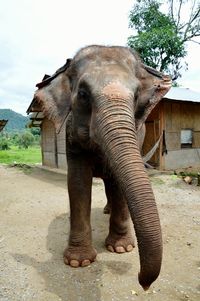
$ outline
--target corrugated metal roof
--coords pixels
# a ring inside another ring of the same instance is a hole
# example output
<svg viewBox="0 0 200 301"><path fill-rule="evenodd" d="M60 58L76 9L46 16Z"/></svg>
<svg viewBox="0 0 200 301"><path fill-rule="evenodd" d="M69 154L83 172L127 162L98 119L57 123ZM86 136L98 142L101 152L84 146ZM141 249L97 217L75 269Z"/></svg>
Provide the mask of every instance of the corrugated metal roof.
<svg viewBox="0 0 200 301"><path fill-rule="evenodd" d="M200 104L200 93L191 90L187 88L172 87L164 97L165 99L172 100L184 101L195 102L199 102Z"/></svg>

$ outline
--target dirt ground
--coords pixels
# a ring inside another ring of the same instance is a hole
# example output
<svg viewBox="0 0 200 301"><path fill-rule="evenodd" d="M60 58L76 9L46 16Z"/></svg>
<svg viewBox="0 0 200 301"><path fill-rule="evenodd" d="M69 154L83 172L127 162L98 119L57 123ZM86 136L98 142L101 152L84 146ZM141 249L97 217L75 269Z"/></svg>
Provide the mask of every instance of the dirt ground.
<svg viewBox="0 0 200 301"><path fill-rule="evenodd" d="M114 254L107 251L104 246L104 240L107 234L109 216L102 213L105 202L104 189L101 180L95 180L93 186L92 221L93 241L98 253L97 261L88 267L75 269L64 265L62 257L62 253L66 245L69 232L69 209L65 174L55 173L37 168L28 169L25 171L0 165L0 301L30 301L34 300L43 301L114 301L131 300L168 301L185 300L196 301L200 299L200 188L195 185L188 185L175 176L163 174L151 176L151 180L156 197L162 226L164 245L164 254L161 274L148 292L144 292L138 283L137 276L139 269L139 261L137 247L133 252L125 254Z"/></svg>

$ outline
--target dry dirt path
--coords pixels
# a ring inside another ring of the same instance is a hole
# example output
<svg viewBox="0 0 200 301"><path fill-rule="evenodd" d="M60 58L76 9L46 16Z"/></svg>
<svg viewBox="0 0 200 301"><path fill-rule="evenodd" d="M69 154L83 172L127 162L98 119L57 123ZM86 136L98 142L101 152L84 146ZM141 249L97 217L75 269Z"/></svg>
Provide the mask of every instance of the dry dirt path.
<svg viewBox="0 0 200 301"><path fill-rule="evenodd" d="M120 300L157 301L172 301L181 300L200 301L200 188L188 185L173 176L165 175L158 175L151 178L158 205L162 225L164 245L164 255L162 269L160 276L147 293L143 292L137 281L137 274L139 270L138 252L137 247L133 252L121 255L109 253L104 247L104 240L107 234L109 217L102 213L105 202L104 189L100 180L95 180L93 187L92 219L93 241L98 253L98 260L88 267L76 269L65 266L62 259L62 253L66 245L69 229L69 213L68 198L66 188L66 175L55 173L34 168L27 173L15 168L10 168L0 165L0 301L59 301L116 301Z"/></svg>

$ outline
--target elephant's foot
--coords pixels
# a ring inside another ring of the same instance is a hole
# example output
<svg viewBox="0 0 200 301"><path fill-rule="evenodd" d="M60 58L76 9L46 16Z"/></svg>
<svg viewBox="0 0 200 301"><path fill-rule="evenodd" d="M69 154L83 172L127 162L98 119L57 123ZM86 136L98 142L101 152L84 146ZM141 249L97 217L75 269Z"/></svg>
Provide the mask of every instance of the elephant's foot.
<svg viewBox="0 0 200 301"><path fill-rule="evenodd" d="M121 235L122 234L113 233L111 235L110 233L106 239L105 243L107 250L111 252L122 253L128 252L132 251L135 246L134 241L132 235L128 233Z"/></svg>
<svg viewBox="0 0 200 301"><path fill-rule="evenodd" d="M91 246L85 247L84 245L83 247L81 246L76 247L72 246L70 246L64 250L64 262L66 265L70 265L72 267L84 267L89 265L96 260L97 253L95 249Z"/></svg>

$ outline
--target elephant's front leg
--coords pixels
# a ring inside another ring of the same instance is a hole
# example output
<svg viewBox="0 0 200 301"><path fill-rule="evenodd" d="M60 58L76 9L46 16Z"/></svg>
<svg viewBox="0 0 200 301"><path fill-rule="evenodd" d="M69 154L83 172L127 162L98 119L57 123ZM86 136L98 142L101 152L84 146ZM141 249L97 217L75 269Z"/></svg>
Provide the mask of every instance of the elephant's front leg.
<svg viewBox="0 0 200 301"><path fill-rule="evenodd" d="M92 172L92 171L88 162L85 158L79 157L74 158L72 154L68 160L68 190L70 202L70 228L69 243L64 253L64 262L69 265L73 267L86 266L95 260L97 254L96 250L92 246L91 227L90 223L91 201Z"/></svg>
<svg viewBox="0 0 200 301"><path fill-rule="evenodd" d="M104 180L106 195L109 201L110 209L111 216L110 214L110 222L109 233L106 239L105 243L108 250L112 252L122 253L131 251L134 246L134 241L130 223L130 218L127 204L125 199L121 191L113 178Z"/></svg>

